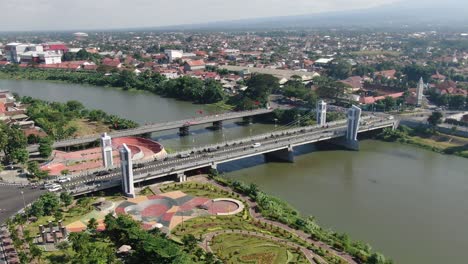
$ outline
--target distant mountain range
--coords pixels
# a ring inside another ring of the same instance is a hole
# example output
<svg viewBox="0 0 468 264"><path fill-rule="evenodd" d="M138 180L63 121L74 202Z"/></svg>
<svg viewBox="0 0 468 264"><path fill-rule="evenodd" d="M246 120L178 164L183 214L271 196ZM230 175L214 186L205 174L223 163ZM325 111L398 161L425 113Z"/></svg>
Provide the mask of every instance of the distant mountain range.
<svg viewBox="0 0 468 264"><path fill-rule="evenodd" d="M262 29L303 29L326 28L399 28L408 27L426 29L454 28L461 29L468 29L468 0L446 0L442 1L428 0L403 0L403 1L373 8L358 10L295 16L275 17L255 19L246 19L231 21L223 21L208 23L159 27L160 30L237 30Z"/></svg>

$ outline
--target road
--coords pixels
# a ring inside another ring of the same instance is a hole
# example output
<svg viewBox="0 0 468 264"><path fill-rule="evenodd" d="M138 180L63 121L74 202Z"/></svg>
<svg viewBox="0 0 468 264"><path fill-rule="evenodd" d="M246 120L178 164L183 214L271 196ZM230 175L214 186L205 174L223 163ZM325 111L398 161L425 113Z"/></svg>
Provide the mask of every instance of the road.
<svg viewBox="0 0 468 264"><path fill-rule="evenodd" d="M23 199L21 193L23 190L25 203L27 205L37 199L45 191L38 189L32 189L28 186L21 188L17 186L5 185L0 185L0 223L4 223L7 219L15 214L24 207Z"/></svg>
<svg viewBox="0 0 468 264"><path fill-rule="evenodd" d="M182 173L186 171L208 167L213 164L218 164L287 148L323 140L339 137L344 135L346 130L345 121L341 121L334 124L330 123L330 128L321 128L317 126L296 128L285 131L272 132L257 136L200 148L189 150L185 153L191 153L189 157L181 158L176 155L169 156L167 160L161 161L154 161L141 164L142 168L134 168L134 181L138 182L161 177ZM106 175L75 175L71 177L72 181L63 185L66 189L73 190L77 185L79 189L89 189L89 184L103 184L112 182L117 186L121 178L119 167L109 171L100 171ZM367 121L376 120L362 127L361 131L365 131L378 128L378 124L392 122L392 120L383 120L377 117L372 117ZM259 147L253 148L251 144L254 142L262 143ZM206 151L209 149L213 149L213 151Z"/></svg>
<svg viewBox="0 0 468 264"><path fill-rule="evenodd" d="M198 125L207 124L220 121L224 121L265 114L273 112L273 108L268 109L260 109L244 111L223 113L223 114L211 115L200 117L183 120L179 120L162 123L149 124L130 129L121 130L110 132L109 135L113 138L142 135L148 133L176 129L183 127L188 127ZM101 135L97 134L93 135L89 135L82 137L63 140L54 142L53 147L58 148L90 143L99 140ZM34 152L38 151L38 144L28 146L28 152Z"/></svg>

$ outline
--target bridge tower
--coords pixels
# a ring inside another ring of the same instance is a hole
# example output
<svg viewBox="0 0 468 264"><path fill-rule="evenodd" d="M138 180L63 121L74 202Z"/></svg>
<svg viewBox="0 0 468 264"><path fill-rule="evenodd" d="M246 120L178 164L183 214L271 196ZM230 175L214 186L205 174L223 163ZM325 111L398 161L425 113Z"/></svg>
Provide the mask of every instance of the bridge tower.
<svg viewBox="0 0 468 264"><path fill-rule="evenodd" d="M348 148L354 150L358 150L359 148L359 143L357 139L361 117L362 110L358 107L354 105L348 110L347 117L347 128L344 145Z"/></svg>
<svg viewBox="0 0 468 264"><path fill-rule="evenodd" d="M124 194L128 197L134 198L135 196L134 185L133 168L132 155L131 151L127 146L125 143L119 151L120 155L121 167L122 183L122 187Z"/></svg>
<svg viewBox="0 0 468 264"><path fill-rule="evenodd" d="M326 123L326 118L327 104L322 100L321 100L317 102L316 111L316 116L317 124L321 126L324 126Z"/></svg>
<svg viewBox="0 0 468 264"><path fill-rule="evenodd" d="M418 84L417 89L417 106L422 106L423 97L424 87L424 82L422 77L421 77Z"/></svg>
<svg viewBox="0 0 468 264"><path fill-rule="evenodd" d="M110 136L105 133L101 136L101 142L102 154L103 166L106 168L113 166L112 144L112 140Z"/></svg>

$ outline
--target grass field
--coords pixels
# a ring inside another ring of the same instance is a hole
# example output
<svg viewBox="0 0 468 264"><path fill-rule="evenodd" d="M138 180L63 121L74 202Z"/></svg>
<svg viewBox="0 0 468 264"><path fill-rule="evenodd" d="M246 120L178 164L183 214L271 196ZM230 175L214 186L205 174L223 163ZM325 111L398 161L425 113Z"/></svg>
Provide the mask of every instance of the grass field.
<svg viewBox="0 0 468 264"><path fill-rule="evenodd" d="M379 55L392 56L398 56L402 53L395 51L386 51L372 50L368 50L366 51L358 51L352 52L349 54L360 56L375 56Z"/></svg>
<svg viewBox="0 0 468 264"><path fill-rule="evenodd" d="M253 236L237 234L222 234L214 238L213 243L211 247L216 254L218 256L222 259L224 263L245 263L268 264L304 263L308 263L302 253L296 251L296 249L291 248L279 243Z"/></svg>
<svg viewBox="0 0 468 264"><path fill-rule="evenodd" d="M100 134L105 132L109 132L110 130L108 126L102 123L96 122L89 122L88 120L84 119L76 119L71 121L70 121L68 125L70 127L77 127L77 131L74 135L80 137L83 136L95 134Z"/></svg>
<svg viewBox="0 0 468 264"><path fill-rule="evenodd" d="M183 237L184 235L191 234L198 238L203 234L215 231L233 229L257 232L286 239L292 242L299 243L305 243L296 236L272 226L263 224L251 219L251 218L246 208L243 212L232 216L213 216L199 217L184 221L183 228L182 225L178 225L172 232L175 239ZM181 191L187 194L199 197L218 198L227 198L239 199L238 195L234 195L230 192L226 192L210 184L190 182L186 183L180 184L170 184L161 187L161 192Z"/></svg>

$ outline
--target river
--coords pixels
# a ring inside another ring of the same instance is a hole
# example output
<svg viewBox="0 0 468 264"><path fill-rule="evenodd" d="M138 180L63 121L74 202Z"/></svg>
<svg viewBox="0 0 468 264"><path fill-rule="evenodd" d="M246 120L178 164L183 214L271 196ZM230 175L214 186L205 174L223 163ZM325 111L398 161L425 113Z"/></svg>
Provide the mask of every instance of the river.
<svg viewBox="0 0 468 264"><path fill-rule="evenodd" d="M261 156L227 164L220 167L228 177L258 184L261 189L286 200L304 214L315 216L323 227L329 227L339 232L347 232L352 238L368 242L377 250L394 259L396 263L410 264L417 263L467 263L463 252L468 246L468 164L466 159L453 156L446 156L410 146L368 140L361 142L361 150L357 152L338 150L319 150L312 146L297 148L296 163L265 163ZM80 100L88 108L98 109L143 123L188 118L197 115L197 110L216 113L216 109L160 97L146 92L128 92L110 88L43 82L0 80L0 89L8 89L21 94L52 101ZM196 126L189 137L180 138L171 131L152 135L168 148L179 149L261 133L275 128L270 125L241 126L229 122L222 131L212 132Z"/></svg>

